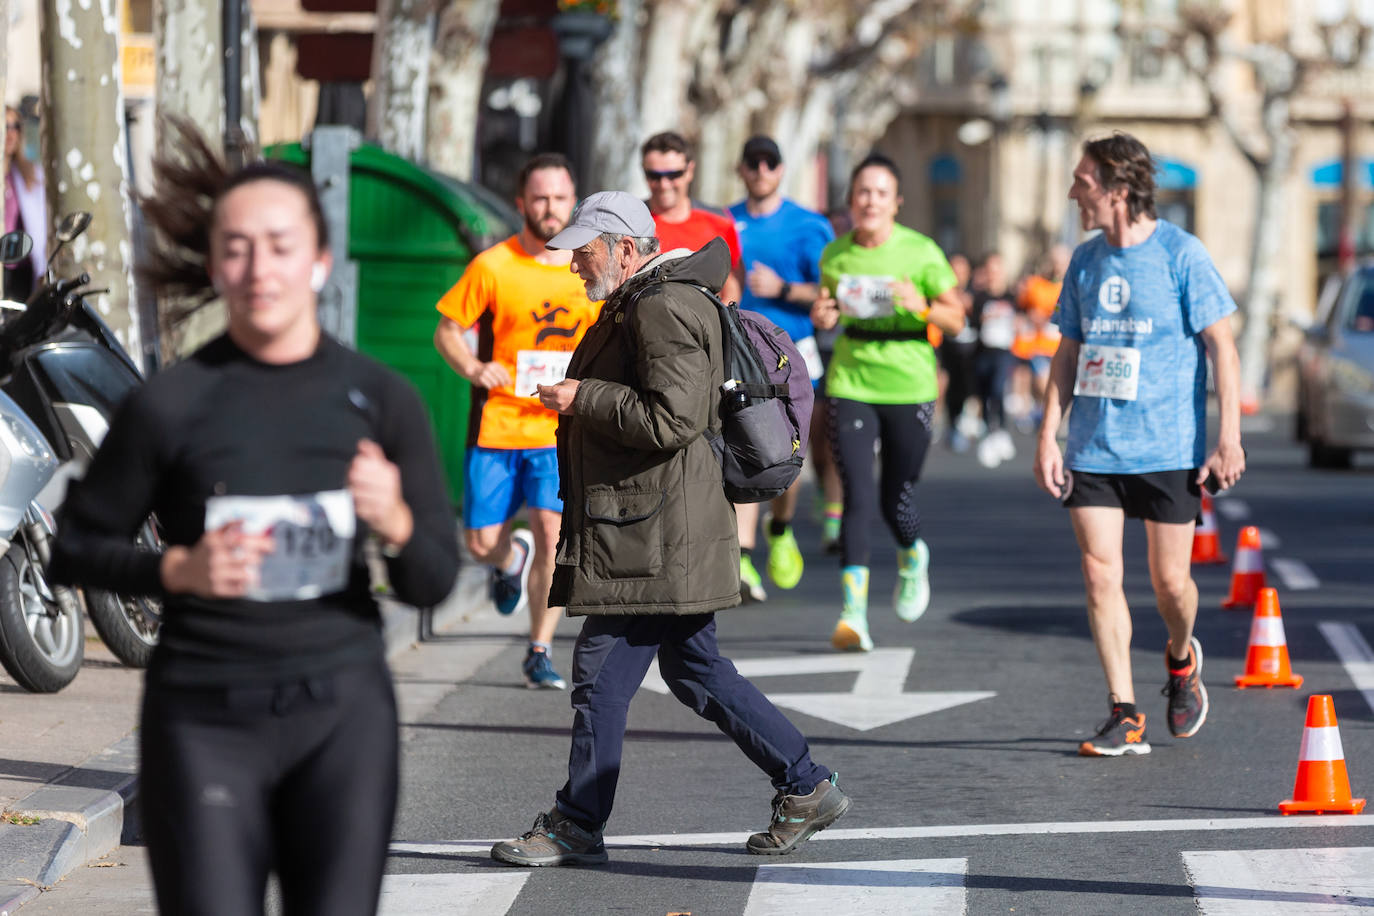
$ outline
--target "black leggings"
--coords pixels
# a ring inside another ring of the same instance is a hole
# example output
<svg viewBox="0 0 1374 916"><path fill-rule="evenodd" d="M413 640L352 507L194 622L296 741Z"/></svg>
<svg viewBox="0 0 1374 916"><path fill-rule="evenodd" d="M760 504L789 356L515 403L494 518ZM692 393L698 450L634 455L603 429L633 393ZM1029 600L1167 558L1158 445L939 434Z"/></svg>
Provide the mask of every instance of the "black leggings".
<svg viewBox="0 0 1374 916"><path fill-rule="evenodd" d="M974 362L978 345L976 341L964 343L947 337L942 343L940 350L940 362L948 374L948 384L945 396L945 406L947 422L952 429L969 397L975 393Z"/></svg>
<svg viewBox="0 0 1374 916"><path fill-rule="evenodd" d="M1006 428L1006 421L1004 401L1007 386L1017 362L1011 351L1003 349L985 348L978 351L975 361L978 395L982 404L983 418L989 432Z"/></svg>
<svg viewBox="0 0 1374 916"><path fill-rule="evenodd" d="M395 811L398 785L398 723L390 676L384 661L379 659L321 676L254 687L206 688L159 684L150 676L142 704L140 793L144 829L160 913L182 916L251 916L262 913L269 870L278 873L285 914L375 914Z"/></svg>
<svg viewBox="0 0 1374 916"><path fill-rule="evenodd" d="M830 399L831 441L844 489L844 512L841 529L842 565L869 566L871 550L870 532L879 510L900 547L912 546L920 534L920 517L913 497L930 442L935 402L911 404L872 404L844 399ZM881 441L880 485L875 487L872 472L875 441Z"/></svg>

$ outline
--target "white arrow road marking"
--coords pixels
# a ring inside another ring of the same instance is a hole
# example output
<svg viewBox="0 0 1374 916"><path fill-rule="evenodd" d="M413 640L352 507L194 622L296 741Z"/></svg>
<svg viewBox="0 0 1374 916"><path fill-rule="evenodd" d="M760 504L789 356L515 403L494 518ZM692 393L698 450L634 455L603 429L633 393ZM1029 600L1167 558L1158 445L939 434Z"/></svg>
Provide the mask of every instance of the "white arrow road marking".
<svg viewBox="0 0 1374 916"><path fill-rule="evenodd" d="M1374 651L1365 640L1356 625L1336 622L1320 622L1317 627L1332 647L1354 685L1362 694L1370 708L1374 711Z"/></svg>
<svg viewBox="0 0 1374 916"><path fill-rule="evenodd" d="M452 874L389 874L384 877L378 911L379 916L488 916L506 913L514 903L531 871L527 870Z"/></svg>
<svg viewBox="0 0 1374 916"><path fill-rule="evenodd" d="M1245 501L1235 498L1218 499L1215 504L1216 511L1229 521L1241 521L1247 519L1250 514L1249 506Z"/></svg>
<svg viewBox="0 0 1374 916"><path fill-rule="evenodd" d="M813 836L809 842L865 840L917 840L968 837L1113 833L1202 832L1244 830L1267 830L1374 827L1374 815L1323 815L1298 817L1206 818L1116 821L1038 822L874 828L829 828ZM660 848L714 845L744 845L750 832L635 835L604 838L607 847L625 848L636 847ZM496 840L463 840L443 843L392 843L391 854L442 856L487 854Z"/></svg>
<svg viewBox="0 0 1374 916"><path fill-rule="evenodd" d="M1204 916L1294 916L1307 913L1342 914L1368 913L1374 902L1374 846L1324 848L1182 852L1184 866L1194 887L1199 911Z"/></svg>
<svg viewBox="0 0 1374 916"><path fill-rule="evenodd" d="M784 916L807 912L828 914L861 913L865 916L906 916L916 913L938 916L962 916L966 911L966 889L964 885L968 862L966 858L774 864L759 866L743 916Z"/></svg>
<svg viewBox="0 0 1374 916"><path fill-rule="evenodd" d="M1268 562L1288 590L1313 590L1320 587L1320 581L1307 564L1300 560L1291 558L1273 558Z"/></svg>
<svg viewBox="0 0 1374 916"><path fill-rule="evenodd" d="M737 670L747 678L795 675L858 672L853 688L849 693L799 693L765 694L774 704L859 731L866 731L904 720L996 696L995 692L902 692L916 651L910 648L886 648L859 655L823 655L734 660ZM650 669L641 687L658 693L669 694L669 688L656 669Z"/></svg>

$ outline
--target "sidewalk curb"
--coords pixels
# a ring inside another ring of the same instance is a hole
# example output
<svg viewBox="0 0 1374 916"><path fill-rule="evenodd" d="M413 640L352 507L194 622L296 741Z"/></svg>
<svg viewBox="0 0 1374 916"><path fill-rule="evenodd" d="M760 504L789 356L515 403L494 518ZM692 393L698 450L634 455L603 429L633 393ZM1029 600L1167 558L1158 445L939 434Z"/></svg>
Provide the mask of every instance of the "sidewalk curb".
<svg viewBox="0 0 1374 916"><path fill-rule="evenodd" d="M119 847L123 838L137 835L136 816L138 792L138 735L134 732L8 807L5 814L39 819L35 825L0 823L0 916L11 916L14 911L81 866L104 857ZM486 591L486 568L467 562L461 568L452 594L440 605L426 612L383 597L380 601L387 658L391 659L415 645L426 634L464 624L490 604Z"/></svg>

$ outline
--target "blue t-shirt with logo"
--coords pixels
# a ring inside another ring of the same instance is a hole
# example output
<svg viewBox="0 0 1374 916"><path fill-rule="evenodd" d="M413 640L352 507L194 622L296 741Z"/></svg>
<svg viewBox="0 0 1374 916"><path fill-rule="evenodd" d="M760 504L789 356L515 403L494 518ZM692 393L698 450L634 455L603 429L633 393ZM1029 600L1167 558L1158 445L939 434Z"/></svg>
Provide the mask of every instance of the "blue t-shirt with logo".
<svg viewBox="0 0 1374 916"><path fill-rule="evenodd" d="M758 217L751 216L744 201L730 207L741 245L742 265L746 276L755 263L764 263L788 283L818 283L820 278L819 263L824 248L834 237L829 220L789 200L784 200L774 213ZM786 302L779 298L761 299L750 292L746 282L739 307L761 313L778 325L796 342L815 333L810 318L810 305L801 303Z"/></svg>
<svg viewBox="0 0 1374 916"><path fill-rule="evenodd" d="M1235 311L1236 305L1199 239L1165 220L1158 220L1152 235L1142 243L1124 248L1112 247L1101 234L1077 247L1073 254L1060 295L1055 320L1064 336L1081 344L1065 462L1071 470L1108 474L1138 474L1200 467L1206 459L1206 358L1200 332Z"/></svg>

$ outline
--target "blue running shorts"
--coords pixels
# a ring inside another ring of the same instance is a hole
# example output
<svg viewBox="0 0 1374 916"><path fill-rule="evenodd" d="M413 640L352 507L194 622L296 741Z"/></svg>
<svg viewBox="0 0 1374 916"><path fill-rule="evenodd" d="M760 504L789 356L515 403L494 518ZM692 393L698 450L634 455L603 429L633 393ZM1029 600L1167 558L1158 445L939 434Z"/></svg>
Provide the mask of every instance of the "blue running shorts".
<svg viewBox="0 0 1374 916"><path fill-rule="evenodd" d="M562 512L564 503L558 498L559 481L556 447L524 449L496 449L473 447L467 452L465 464L464 523L467 528L474 529L504 523L513 517L524 503L536 508Z"/></svg>

